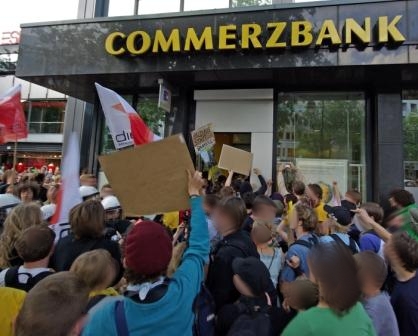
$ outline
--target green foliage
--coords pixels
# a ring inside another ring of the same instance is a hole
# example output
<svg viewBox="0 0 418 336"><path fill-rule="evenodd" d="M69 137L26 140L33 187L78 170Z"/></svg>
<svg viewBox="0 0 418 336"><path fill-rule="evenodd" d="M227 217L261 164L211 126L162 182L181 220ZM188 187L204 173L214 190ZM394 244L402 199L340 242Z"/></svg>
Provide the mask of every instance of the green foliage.
<svg viewBox="0 0 418 336"><path fill-rule="evenodd" d="M165 111L159 108L157 101L149 99L145 99L140 101L139 101L138 105L137 110L144 121L152 131L156 134L161 136L160 131L164 123L165 117Z"/></svg>
<svg viewBox="0 0 418 336"><path fill-rule="evenodd" d="M403 125L404 127L404 157L406 161L418 161L418 111L413 109L404 119Z"/></svg>

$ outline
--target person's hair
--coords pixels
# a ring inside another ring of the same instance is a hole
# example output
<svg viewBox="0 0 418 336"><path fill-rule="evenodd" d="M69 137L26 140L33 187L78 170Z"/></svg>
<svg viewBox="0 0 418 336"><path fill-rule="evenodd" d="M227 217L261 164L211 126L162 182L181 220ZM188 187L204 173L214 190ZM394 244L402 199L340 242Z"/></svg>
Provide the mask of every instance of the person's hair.
<svg viewBox="0 0 418 336"><path fill-rule="evenodd" d="M105 212L103 207L100 201L96 200L88 200L76 206L70 211L69 220L72 231L77 238L98 238L103 235L105 219L104 221Z"/></svg>
<svg viewBox="0 0 418 336"><path fill-rule="evenodd" d="M24 204L20 204L14 208L12 210L7 217L3 225L4 229L0 237L0 267L10 267L9 259L16 256L13 256L16 242L22 232L29 227L36 226L43 224L42 213L39 206L35 203L26 203Z"/></svg>
<svg viewBox="0 0 418 336"><path fill-rule="evenodd" d="M21 193L27 191L27 190L31 190L33 194L33 200L37 199L38 198L39 190L39 185L34 183L26 182L21 184L20 184L17 189L17 195L20 199L21 195Z"/></svg>
<svg viewBox="0 0 418 336"><path fill-rule="evenodd" d="M380 289L383 285L386 280L388 272L386 264L382 258L374 252L370 251L364 251L353 256L356 260L359 271L367 273L368 277L369 275L377 288Z"/></svg>
<svg viewBox="0 0 418 336"><path fill-rule="evenodd" d="M91 291L96 289L100 286L106 287L110 286L114 279L111 280L110 283L106 284L104 282L107 278L109 270L113 268L115 276L118 272L117 268L118 266L108 251L103 249L97 249L92 251L86 252L77 257L74 261L70 269L70 271L76 274L80 279L84 281Z"/></svg>
<svg viewBox="0 0 418 336"><path fill-rule="evenodd" d="M110 184L106 184L102 186L101 190L106 189L111 189L112 188Z"/></svg>
<svg viewBox="0 0 418 336"><path fill-rule="evenodd" d="M357 274L357 266L350 250L341 244L335 243L321 243L313 246L310 252L308 259L311 272L319 285L321 298L326 302L333 311L339 315L344 314L357 303L361 295L361 289L359 280Z"/></svg>
<svg viewBox="0 0 418 336"><path fill-rule="evenodd" d="M172 257L169 263L167 270L167 277L171 278L174 274L180 265L183 257L183 255L187 247L187 243L186 242L182 242L178 244L173 248L173 250Z"/></svg>
<svg viewBox="0 0 418 336"><path fill-rule="evenodd" d="M346 195L350 197L353 201L354 200L356 205L358 205L362 203L362 197L361 193L356 190L348 190L346 193Z"/></svg>
<svg viewBox="0 0 418 336"><path fill-rule="evenodd" d="M35 181L39 184L41 185L41 183L42 185L45 179L45 174L43 173L37 173L39 174L35 175L34 180Z"/></svg>
<svg viewBox="0 0 418 336"><path fill-rule="evenodd" d="M10 178L16 173L12 170L10 169L5 171L2 177L2 182L6 184L9 178Z"/></svg>
<svg viewBox="0 0 418 336"><path fill-rule="evenodd" d="M409 191L402 189L395 189L390 192L390 198L393 198L395 202L402 206L402 207L406 207L415 203L415 201L414 197Z"/></svg>
<svg viewBox="0 0 418 336"><path fill-rule="evenodd" d="M35 226L24 230L16 242L15 246L17 253L21 259L25 262L33 262L41 260L49 256L52 250L54 243L55 237L55 233L45 225L46 226Z"/></svg>
<svg viewBox="0 0 418 336"><path fill-rule="evenodd" d="M217 206L217 210L229 217L234 224L236 229L240 228L244 222L247 215L246 209L244 201L240 198L236 197L230 197L232 198L227 198L220 201Z"/></svg>
<svg viewBox="0 0 418 336"><path fill-rule="evenodd" d="M323 196L323 191L319 184L309 184L308 187L321 201Z"/></svg>
<svg viewBox="0 0 418 336"><path fill-rule="evenodd" d="M226 198L233 197L235 194L235 192L233 188L228 186L229 187L224 187L220 190L219 195L222 198Z"/></svg>
<svg viewBox="0 0 418 336"><path fill-rule="evenodd" d="M296 204L298 201L297 197L293 194L288 194L284 196L285 203L288 204L291 202L294 204Z"/></svg>
<svg viewBox="0 0 418 336"><path fill-rule="evenodd" d="M22 307L17 317L15 325L15 336L30 336L59 335L63 336L68 335L79 319L86 313L85 311L89 298L89 290L86 284L75 274L68 272L60 272L44 279L34 286L31 291L27 294Z"/></svg>
<svg viewBox="0 0 418 336"><path fill-rule="evenodd" d="M292 190L295 195L300 196L304 195L305 193L306 186L305 185L302 181L294 181L292 185Z"/></svg>
<svg viewBox="0 0 418 336"><path fill-rule="evenodd" d="M268 197L263 195L260 195L255 198L252 208L253 212L256 212L260 210L260 207L264 206L268 206L274 208L276 211L277 213L278 208L275 202Z"/></svg>
<svg viewBox="0 0 418 336"><path fill-rule="evenodd" d="M215 208L219 201L220 201L220 197L218 195L214 194L208 194L204 196L204 200L203 201L207 206L211 208Z"/></svg>
<svg viewBox="0 0 418 336"><path fill-rule="evenodd" d="M319 292L318 285L314 283L307 279L297 279L291 283L291 296L292 308L299 310L306 310L313 307L317 305L319 300Z"/></svg>
<svg viewBox="0 0 418 336"><path fill-rule="evenodd" d="M302 222L302 229L306 232L312 232L316 230L318 222L318 219L316 214L314 210L310 207L303 204L296 204L294 208L294 210L297 214L298 220Z"/></svg>
<svg viewBox="0 0 418 336"><path fill-rule="evenodd" d="M255 220L253 224L253 227L251 233L254 243L259 243L261 244L269 242L272 238L273 234L273 225L270 223L266 221L259 220Z"/></svg>
<svg viewBox="0 0 418 336"><path fill-rule="evenodd" d="M393 234L391 238L391 243L396 254L400 261L402 265L401 266L406 270L410 272L415 272L418 268L418 242L408 235L408 233L399 231Z"/></svg>
<svg viewBox="0 0 418 336"><path fill-rule="evenodd" d="M361 208L365 210L369 216L373 217L375 222L380 223L378 224L382 223L384 216L384 211L382 207L377 203L371 202L367 202L363 204L362 203Z"/></svg>
<svg viewBox="0 0 418 336"><path fill-rule="evenodd" d="M246 208L246 209L251 210L253 207L254 202L256 197L254 193L252 192L248 192L243 195L241 195L244 202L245 202Z"/></svg>

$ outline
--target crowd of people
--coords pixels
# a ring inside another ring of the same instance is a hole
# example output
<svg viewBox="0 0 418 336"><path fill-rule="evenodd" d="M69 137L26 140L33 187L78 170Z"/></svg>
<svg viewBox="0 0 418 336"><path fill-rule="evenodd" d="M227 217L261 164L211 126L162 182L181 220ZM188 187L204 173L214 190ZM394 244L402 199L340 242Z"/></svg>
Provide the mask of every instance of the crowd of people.
<svg viewBox="0 0 418 336"><path fill-rule="evenodd" d="M363 202L360 192L351 189L342 196L335 181L332 186L332 200L325 200L323 188L318 184L306 184L300 174L289 174L295 167L288 165L278 168L278 186L265 180L258 168L253 171L262 186L255 188L247 177L229 172L228 176L221 175L209 181L206 174L187 172L190 209L148 217L125 218L120 204L110 184L98 189L95 175L83 174L80 178L80 195L84 200L69 212L69 223L50 224L56 210L60 181L48 178L46 173L18 176L12 170L4 172L0 192L0 334L21 336L108 335L189 335L212 336L218 335L297 336L301 335L340 336L418 336L418 209L412 196L407 190L397 189L389 194L390 209L384 209L377 203Z"/></svg>

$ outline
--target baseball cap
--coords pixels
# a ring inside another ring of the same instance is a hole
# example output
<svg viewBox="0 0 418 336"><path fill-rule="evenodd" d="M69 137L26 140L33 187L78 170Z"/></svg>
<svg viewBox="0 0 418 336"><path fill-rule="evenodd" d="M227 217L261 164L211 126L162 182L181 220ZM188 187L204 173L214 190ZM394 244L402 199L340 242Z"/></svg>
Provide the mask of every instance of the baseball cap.
<svg viewBox="0 0 418 336"><path fill-rule="evenodd" d="M253 294L257 296L261 296L268 291L271 282L270 278L270 274L265 264L258 259L254 257L249 257L247 258L237 258L233 261L232 266L233 272L240 277L242 281L246 283L250 288Z"/></svg>
<svg viewBox="0 0 418 336"><path fill-rule="evenodd" d="M343 226L347 226L351 224L352 222L352 212L348 209L346 207L340 206L332 207L328 205L324 205L324 210L335 219L338 223L339 224Z"/></svg>

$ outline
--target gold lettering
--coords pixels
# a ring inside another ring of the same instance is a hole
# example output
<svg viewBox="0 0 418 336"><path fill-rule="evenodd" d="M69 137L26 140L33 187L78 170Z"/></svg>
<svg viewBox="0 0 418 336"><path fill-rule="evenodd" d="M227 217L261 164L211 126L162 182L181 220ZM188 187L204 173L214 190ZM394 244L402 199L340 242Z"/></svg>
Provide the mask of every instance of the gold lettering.
<svg viewBox="0 0 418 336"><path fill-rule="evenodd" d="M155 33L154 42L152 50L153 53L158 53L161 48L162 53L163 52L168 52L171 48L171 51L176 52L180 52L180 34L179 29L174 29L173 28L167 40L162 30L159 29L155 31Z"/></svg>
<svg viewBox="0 0 418 336"><path fill-rule="evenodd" d="M291 23L291 46L294 47L304 46L308 46L312 43L313 39L312 30L312 24L308 21L295 21ZM302 37L302 40L299 39Z"/></svg>
<svg viewBox="0 0 418 336"><path fill-rule="evenodd" d="M205 50L213 50L212 27L205 27L199 39L194 28L188 28L187 31L185 42L184 50L186 51L190 51L191 50L191 46L193 46L194 50L201 50L203 45Z"/></svg>
<svg viewBox="0 0 418 336"><path fill-rule="evenodd" d="M227 25L225 26L220 26L219 29L219 49L222 50L231 49L235 49L237 44L233 43L227 43L232 39L236 39L236 25Z"/></svg>
<svg viewBox="0 0 418 336"><path fill-rule="evenodd" d="M115 55L115 56L124 54L127 51L122 47L120 47L117 51L115 48L115 41L118 37L119 38L123 40L126 38L126 34L119 32L113 32L106 37L105 44L105 50L111 55Z"/></svg>
<svg viewBox="0 0 418 336"><path fill-rule="evenodd" d="M126 42L127 51L128 50L131 54L136 55L138 55L146 53L149 50L151 46L151 38L146 32L142 31L135 31L128 35ZM136 42L139 36L142 40L141 48L137 49Z"/></svg>
<svg viewBox="0 0 418 336"><path fill-rule="evenodd" d="M364 26L363 27L358 24L355 20L351 18L347 18L345 21L345 43L349 44L353 43L353 35L355 35L361 42L366 44L371 42L371 19L370 17L366 17L364 22Z"/></svg>
<svg viewBox="0 0 418 336"><path fill-rule="evenodd" d="M383 16L378 18L378 42L382 43L389 42L389 34L394 42L404 42L406 39L398 29L396 26L399 22L402 17L402 15L397 15L389 24L388 20L388 16Z"/></svg>
<svg viewBox="0 0 418 336"><path fill-rule="evenodd" d="M286 47L286 42L278 42L281 37L286 27L287 23L285 22L272 22L267 24L267 28L271 29L274 28L266 44L266 48L277 48Z"/></svg>
<svg viewBox="0 0 418 336"><path fill-rule="evenodd" d="M248 49L250 46L250 41L253 48L262 48L262 45L259 39L260 34L261 36L262 29L260 25L258 24L253 23L251 24L243 24L242 27L242 43L241 45L242 49Z"/></svg>
<svg viewBox="0 0 418 336"><path fill-rule="evenodd" d="M324 21L319 32L318 37L316 43L317 46L320 46L324 44L324 40L328 40L329 39L331 43L329 44L333 45L337 45L342 43L341 39L336 28L334 22L329 19Z"/></svg>

